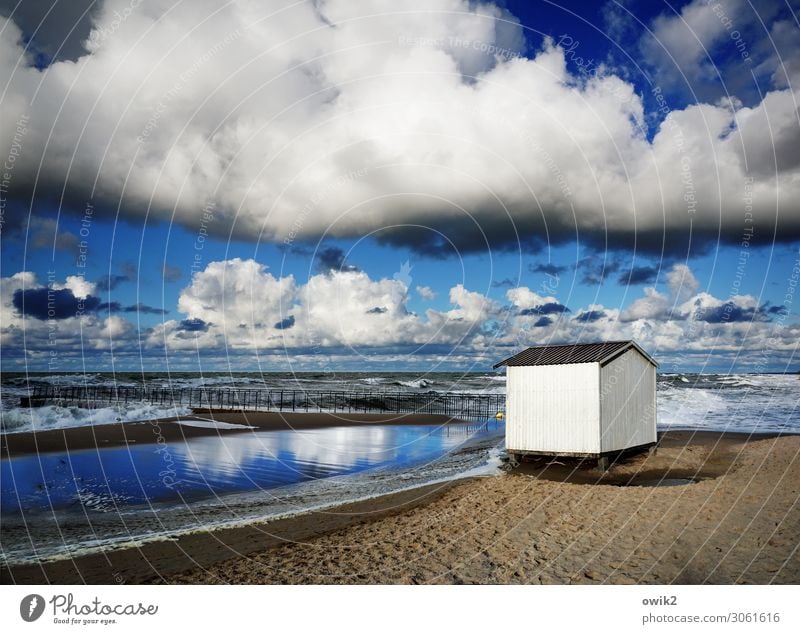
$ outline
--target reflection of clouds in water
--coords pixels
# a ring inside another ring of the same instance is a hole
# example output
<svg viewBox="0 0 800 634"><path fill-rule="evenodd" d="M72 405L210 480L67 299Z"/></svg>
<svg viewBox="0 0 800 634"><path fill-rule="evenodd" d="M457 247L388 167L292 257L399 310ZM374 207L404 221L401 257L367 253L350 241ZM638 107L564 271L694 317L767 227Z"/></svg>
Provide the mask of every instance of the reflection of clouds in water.
<svg viewBox="0 0 800 634"><path fill-rule="evenodd" d="M293 461L303 464L315 464L346 468L362 465L372 466L383 463L410 460L416 457L447 451L467 439L464 434L453 433L449 435L429 427L407 426L370 426L361 427L342 427L308 430L300 432L280 432L280 436L275 442L274 455L281 457L288 453Z"/></svg>
<svg viewBox="0 0 800 634"><path fill-rule="evenodd" d="M181 464L183 468L204 473L206 477L210 475L231 475L239 472L244 465L253 463L263 458L274 459L264 447L261 439L249 434L244 435L232 434L217 436L207 436L192 438L184 442L170 444L169 449L173 454L175 462Z"/></svg>
<svg viewBox="0 0 800 634"><path fill-rule="evenodd" d="M372 465L397 457L397 452L392 449L392 430L385 427L370 426L369 428L341 427L300 431L273 431L242 435L230 435L194 438L185 443L175 446L175 453L184 464L207 475L231 474L235 472L257 467L259 463L273 463L277 460L290 468L302 469L310 464L326 470L330 468L345 470L360 464Z"/></svg>
<svg viewBox="0 0 800 634"><path fill-rule="evenodd" d="M308 430L300 432L282 432L276 447L276 455L282 456L287 451L295 461L308 464L312 463L330 465L340 467L352 467L359 463L373 465L396 456L397 452L393 450L393 430L383 427L358 428L354 427L338 427L325 429Z"/></svg>
<svg viewBox="0 0 800 634"><path fill-rule="evenodd" d="M251 429L255 429L255 427L236 423L231 423L220 421L201 419L182 419L176 423L183 426L212 429L236 429L240 430Z"/></svg>
<svg viewBox="0 0 800 634"><path fill-rule="evenodd" d="M205 477L230 475L268 465L273 466L277 460L287 468L305 471L311 466L324 472L345 472L350 469L408 460L444 452L466 440L469 436L464 433L433 430L429 427L405 426L401 427L368 425L363 427L338 427L297 431L275 431L193 438L186 442L170 446L176 461L193 471L202 472Z"/></svg>

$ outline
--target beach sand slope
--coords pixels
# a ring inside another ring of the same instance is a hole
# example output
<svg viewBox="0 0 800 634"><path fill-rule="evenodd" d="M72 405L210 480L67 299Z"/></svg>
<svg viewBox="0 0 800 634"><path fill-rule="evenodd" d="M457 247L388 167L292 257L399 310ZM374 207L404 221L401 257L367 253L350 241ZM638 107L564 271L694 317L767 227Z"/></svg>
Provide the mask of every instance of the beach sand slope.
<svg viewBox="0 0 800 634"><path fill-rule="evenodd" d="M669 432L661 436L657 453L628 457L603 475L590 466L564 460L541 459L502 475L432 486L261 525L183 536L178 539L64 561L0 571L4 583L136 582L266 584L283 583L368 583L597 584L800 583L800 436L762 437L706 432ZM697 482L676 486L651 486L661 479L691 479Z"/></svg>
<svg viewBox="0 0 800 634"><path fill-rule="evenodd" d="M528 465L506 476L473 480L454 486L432 502L404 513L330 533L306 543L288 545L171 578L173 582L210 583L618 583L800 583L800 436L748 441L743 436L706 433L673 432L665 437L656 456L634 458L605 476L609 484L589 484L587 472L566 474L571 465ZM620 481L647 482L654 477L684 478L693 475L702 480L685 486L619 486Z"/></svg>

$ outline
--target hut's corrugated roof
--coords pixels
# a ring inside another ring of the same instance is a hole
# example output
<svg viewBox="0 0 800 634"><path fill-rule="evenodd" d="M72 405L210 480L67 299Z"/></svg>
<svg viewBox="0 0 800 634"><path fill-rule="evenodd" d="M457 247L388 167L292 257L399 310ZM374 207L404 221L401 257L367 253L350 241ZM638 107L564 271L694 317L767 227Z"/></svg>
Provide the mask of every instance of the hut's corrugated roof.
<svg viewBox="0 0 800 634"><path fill-rule="evenodd" d="M527 349L494 365L494 369L504 366L526 366L592 363L598 363L605 365L629 349L634 348L656 367L659 365L637 344L633 341L614 341L577 344L551 345L534 346Z"/></svg>

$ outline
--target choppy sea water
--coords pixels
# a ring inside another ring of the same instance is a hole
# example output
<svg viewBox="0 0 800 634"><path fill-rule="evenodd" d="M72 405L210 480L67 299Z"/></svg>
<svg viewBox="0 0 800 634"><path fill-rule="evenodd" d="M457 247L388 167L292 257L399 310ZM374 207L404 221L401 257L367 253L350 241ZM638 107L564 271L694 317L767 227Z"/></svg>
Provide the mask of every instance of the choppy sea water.
<svg viewBox="0 0 800 634"><path fill-rule="evenodd" d="M35 385L162 387L184 388L215 387L262 388L271 390L334 391L436 392L501 394L505 392L505 375L501 373L477 373L473 374L439 373L425 375L402 373L281 374L241 373L181 374L92 373L85 375L66 374L38 375L3 374L0 380L0 431L14 432L87 425L109 422L150 419L189 414L188 408L171 408L133 402L119 406L97 409L49 406L31 409L19 407L19 399ZM800 416L797 409L800 398L800 375L794 374L660 374L657 383L658 422L660 429L684 428L750 432L800 432Z"/></svg>

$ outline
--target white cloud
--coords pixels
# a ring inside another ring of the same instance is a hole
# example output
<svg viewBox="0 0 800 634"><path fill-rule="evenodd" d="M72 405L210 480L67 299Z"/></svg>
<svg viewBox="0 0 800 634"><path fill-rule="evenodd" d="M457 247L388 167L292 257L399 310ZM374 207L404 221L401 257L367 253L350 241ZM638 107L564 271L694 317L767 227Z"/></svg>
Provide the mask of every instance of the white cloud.
<svg viewBox="0 0 800 634"><path fill-rule="evenodd" d="M391 361L397 364L405 354L408 363L435 363L447 358L450 363L488 362L510 350L537 343L627 339L632 338L666 358L682 352L768 354L779 360L796 349L800 324L769 316L756 297L743 294L721 299L701 290L690 268L677 264L667 273L669 293L649 288L626 309L594 303L571 307L572 313L538 311L542 306L560 307L559 299L522 287L506 292L512 310L459 284L448 290L452 308L443 311L430 309L420 316L407 310L408 288L397 279L373 279L363 271L336 271L314 275L301 285L291 276L277 278L256 261L237 259L211 263L195 274L178 299L182 318L169 320L138 333L133 325L121 317L89 314L49 322L17 314L12 300L15 290L42 286L33 273L22 272L0 280L0 338L7 358L16 351L34 360L51 349L50 338L55 336L62 359L79 358L89 350L140 353L137 344L141 336L143 355L159 356L168 351L183 351L190 355L222 355L276 364L288 354L298 366L317 367L334 357L342 363L367 353L371 362ZM420 354L420 346L435 346L434 352Z"/></svg>
<svg viewBox="0 0 800 634"><path fill-rule="evenodd" d="M427 301L431 301L435 299L437 295L429 286L417 286L416 289L417 292L422 299Z"/></svg>
<svg viewBox="0 0 800 634"><path fill-rule="evenodd" d="M311 276L305 284L297 284L292 276L277 279L256 261L237 259L210 263L205 269L194 274L190 284L180 293L178 308L190 320L202 320L203 328L187 328L183 320L170 320L154 329L148 336L148 345L165 344L169 347L184 349L195 347L200 342L205 346L219 346L255 350L347 347L353 349L391 346L456 343L468 336L497 310L496 304L481 294L469 291L460 284L450 290L449 296L454 308L447 311L428 310L423 317L410 312L407 307L409 288L399 279L372 279L363 271L330 271Z"/></svg>
<svg viewBox="0 0 800 634"><path fill-rule="evenodd" d="M670 304L669 298L652 287L648 287L644 289L645 297L637 299L621 314L622 321L634 321L642 319L664 319L668 314Z"/></svg>
<svg viewBox="0 0 800 634"><path fill-rule="evenodd" d="M18 336L22 318L17 312L13 304L13 298L15 291L30 288L36 288L39 284L36 276L33 272L22 271L7 277L0 278L0 326L0 342L5 346L12 344Z"/></svg>
<svg viewBox="0 0 800 634"><path fill-rule="evenodd" d="M209 263L205 269L194 274L188 287L181 292L178 302L178 309L190 319L198 319L223 326L233 332L243 327L252 328L258 325L272 326L283 319L285 314L291 311L295 288L295 282L292 276L278 279L266 270L265 266L254 261L237 259Z"/></svg>
<svg viewBox="0 0 800 634"><path fill-rule="evenodd" d="M630 83L610 75L581 80L567 73L563 51L550 42L531 59L513 56L521 45L520 29L497 7L463 0L434 0L406 5L400 14L389 1L304 3L287 5L184 3L162 0L140 5L109 37L92 39L91 53L73 62L55 62L45 73L20 65L19 30L7 24L0 34L0 83L7 85L0 139L10 144L19 115L30 114L29 130L13 178L21 185L39 176L37 192L59 195L65 185L73 198L86 197L96 181L97 194L129 214L152 214L196 227L205 203L213 200L216 211L208 230L219 234L281 242L288 237L359 236L389 225L439 227L460 246L485 247L478 225L494 240L509 240L514 227L528 237L547 227L550 237L631 243L636 231L639 247L660 248L663 235L705 237L735 239L741 233L744 163L756 165L769 144L779 148L779 172L752 172L753 206L764 235L769 235L777 211L782 239L800 236L797 122L791 107L798 95L790 89L769 93L763 103L741 113L741 131L731 132L737 117L728 107L703 104L674 112L651 143L640 132L646 114ZM127 0L107 0L96 18L96 31L107 31ZM688 211L684 166L689 165L695 209ZM705 17L692 27L715 38L714 24ZM419 235L394 236L419 246ZM426 232L438 244L439 234Z"/></svg>
<svg viewBox="0 0 800 634"><path fill-rule="evenodd" d="M526 287L519 287L511 289L506 292L506 296L511 303L516 307L520 309L527 309L538 308L544 305L554 303L559 303L555 297L549 296L542 296L538 294Z"/></svg>
<svg viewBox="0 0 800 634"><path fill-rule="evenodd" d="M117 339L131 330L131 324L124 319L118 316L110 316L102 322L102 328L100 328L99 333L100 337L104 337L112 340Z"/></svg>
<svg viewBox="0 0 800 634"><path fill-rule="evenodd" d="M696 292L699 287L699 283L689 267L687 265L678 263L673 265L670 271L666 273L667 285L674 296L678 298L684 298L690 296Z"/></svg>
<svg viewBox="0 0 800 634"><path fill-rule="evenodd" d="M363 350L393 348L399 351L425 344L445 345L468 355L485 355L494 347L550 341L580 341L634 338L659 350L674 351L708 345L722 332L739 333L747 327L749 340L745 345L761 345L769 327L755 297L742 295L723 300L697 290L700 284L686 264L675 264L667 274L668 295L649 288L625 310L592 303L562 315L563 306L555 296L543 296L526 287L512 288L505 293L513 309L511 313L492 300L459 284L450 289L449 298L454 307L445 311L429 309L421 316L407 311L408 288L396 279L372 279L365 271L335 271L314 275L304 284L296 284L292 278L277 279L250 259L210 263L183 292L179 304L188 317L209 320L209 328L198 333L181 331L180 321L170 321L151 335L153 343L164 336L171 347L221 346L269 353L271 349L303 350L308 348ZM277 328L276 304L285 306L282 319L292 317L290 327ZM242 280L248 280L245 286L265 289L258 296L243 291ZM217 309L214 297L227 297L225 312ZM487 331L486 325L495 322L504 324L499 330ZM205 311L186 311L197 302L206 307ZM198 294L199 287L210 290L211 295Z"/></svg>
<svg viewBox="0 0 800 634"><path fill-rule="evenodd" d="M69 289L77 299L83 299L95 293L96 289L96 284L92 282L87 281L83 275L69 275L63 284L55 283L52 285L54 289Z"/></svg>
<svg viewBox="0 0 800 634"><path fill-rule="evenodd" d="M297 330L287 332L290 343L302 345L315 345L375 346L412 341L415 335L417 318L406 311L407 289L402 282L392 279L372 280L364 271L333 271L328 274L313 275L298 291Z"/></svg>
<svg viewBox="0 0 800 634"><path fill-rule="evenodd" d="M64 318L42 319L21 315L14 305L14 294L18 291L41 289L46 285L34 273L24 271L0 279L0 342L3 346L3 357L7 361L18 355L44 364L41 369L59 370L71 359L78 359L91 354L90 350L107 350L111 348L121 348L128 354L139 354L136 345L138 336L132 324L120 316L112 315L104 318L103 314L87 311ZM78 299L87 298L94 290L94 285L84 280L82 276L70 276L64 281L53 280L50 285L54 289L70 289Z"/></svg>

